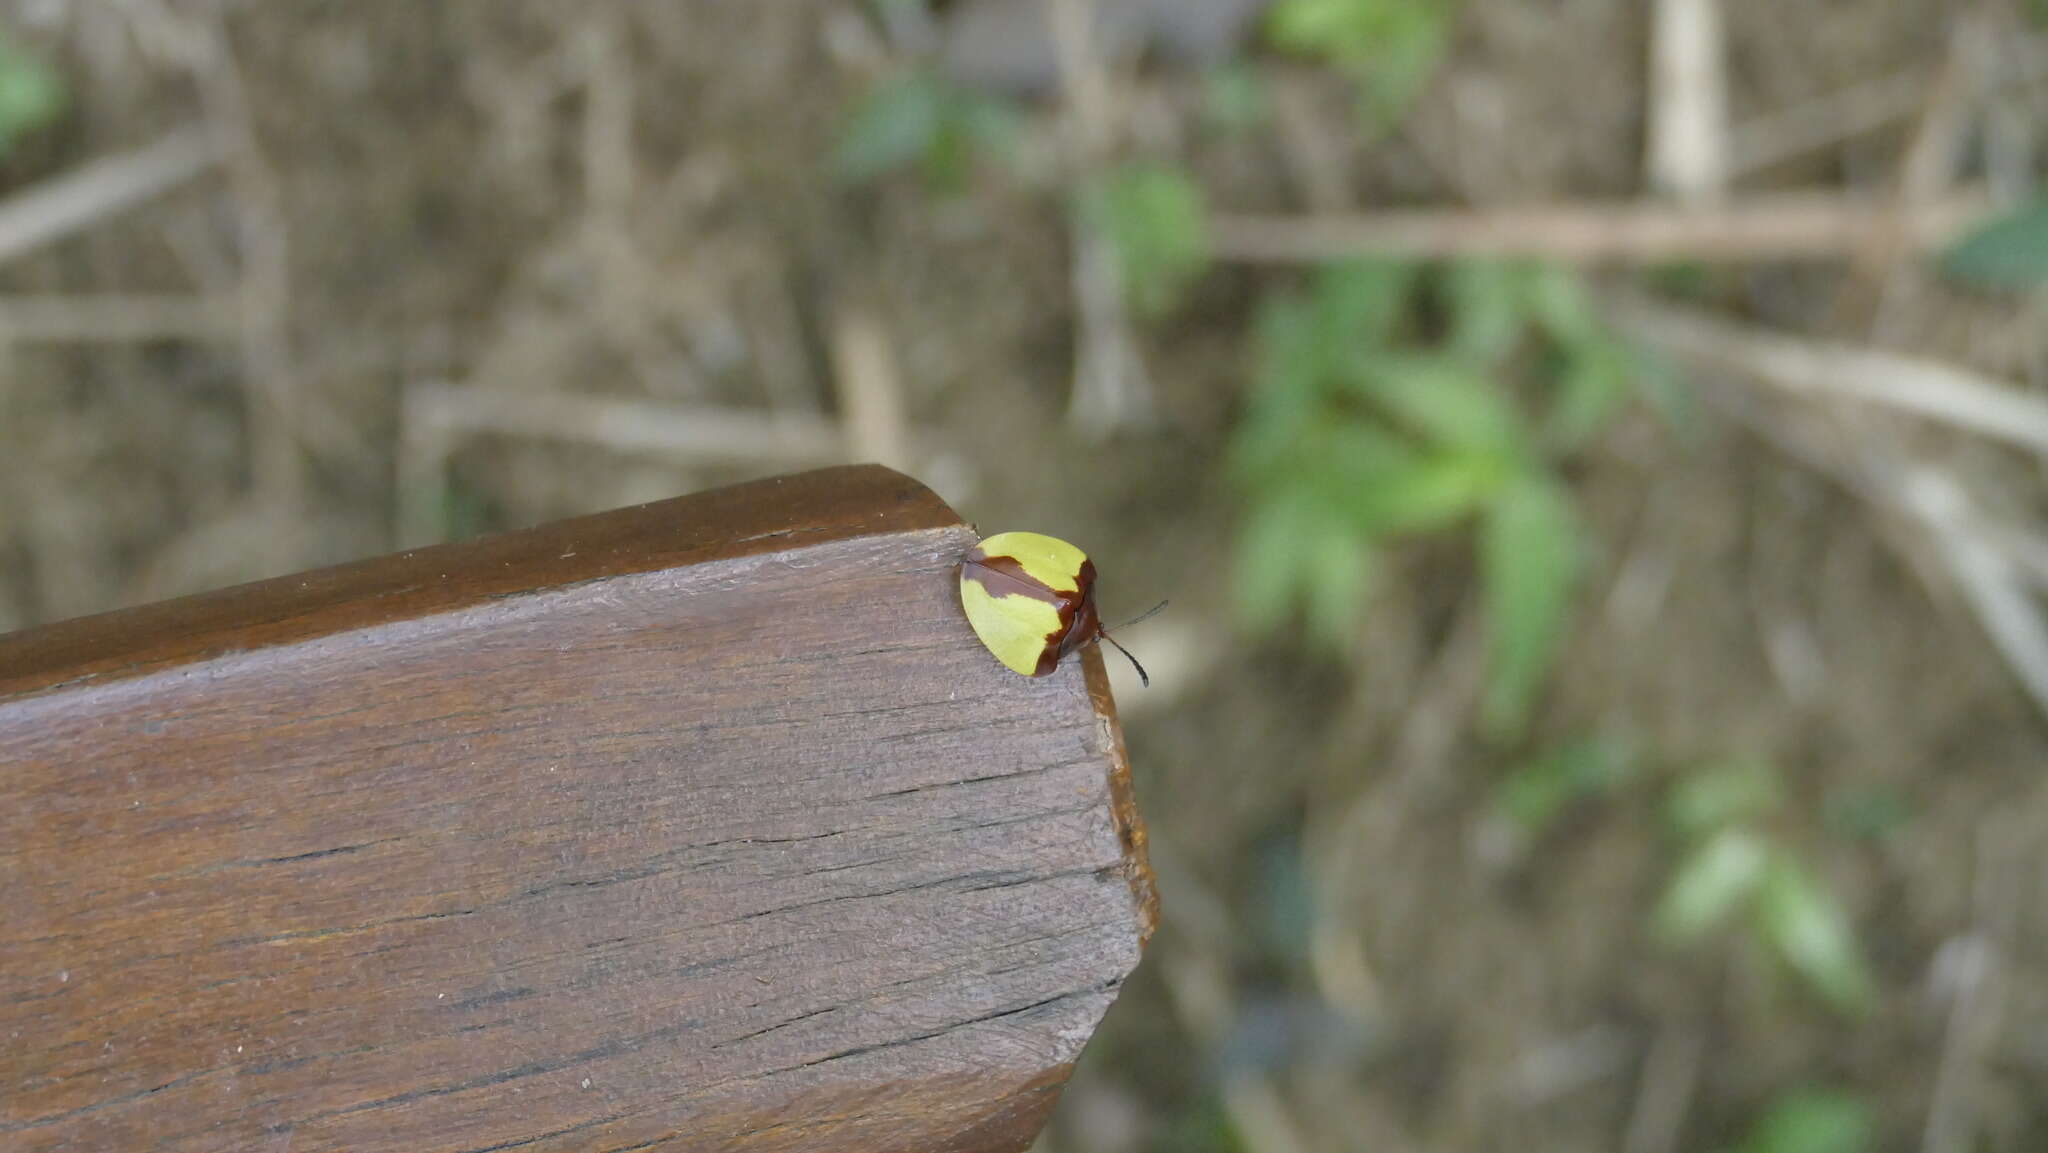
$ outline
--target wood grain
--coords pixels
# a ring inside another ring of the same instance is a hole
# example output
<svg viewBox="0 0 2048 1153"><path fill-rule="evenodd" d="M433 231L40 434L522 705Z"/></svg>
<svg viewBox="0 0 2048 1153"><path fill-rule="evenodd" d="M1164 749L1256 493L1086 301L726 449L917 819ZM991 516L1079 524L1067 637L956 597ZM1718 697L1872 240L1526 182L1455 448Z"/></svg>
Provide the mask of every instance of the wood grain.
<svg viewBox="0 0 2048 1153"><path fill-rule="evenodd" d="M987 1151L1023 1149L1042 1123L1073 1060L1137 959L1154 914L1141 837L1101 659L1092 651L1043 680L1009 674L978 645L958 608L955 566L976 535L924 488L884 468L832 469L0 636L0 1148L57 1149Z"/></svg>

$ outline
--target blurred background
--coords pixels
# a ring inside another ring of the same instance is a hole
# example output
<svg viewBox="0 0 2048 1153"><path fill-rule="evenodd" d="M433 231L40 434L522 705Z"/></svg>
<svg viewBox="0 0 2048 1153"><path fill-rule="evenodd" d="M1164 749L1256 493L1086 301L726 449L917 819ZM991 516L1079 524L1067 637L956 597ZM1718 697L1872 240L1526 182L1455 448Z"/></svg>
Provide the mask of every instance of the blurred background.
<svg viewBox="0 0 2048 1153"><path fill-rule="evenodd" d="M2035 0L787 0L771 3L205 3L12 0L0 16L0 629L846 460L881 460L917 475L983 528L1050 531L1093 553L1110 622L1170 596L1171 609L1122 636L1155 673L1119 693L1165 907L1164 923L1038 1146L1047 1153L1566 1150L1769 1153L2048 1148L2048 534L2046 530L2048 201L2034 199L2048 136L2048 7Z"/></svg>

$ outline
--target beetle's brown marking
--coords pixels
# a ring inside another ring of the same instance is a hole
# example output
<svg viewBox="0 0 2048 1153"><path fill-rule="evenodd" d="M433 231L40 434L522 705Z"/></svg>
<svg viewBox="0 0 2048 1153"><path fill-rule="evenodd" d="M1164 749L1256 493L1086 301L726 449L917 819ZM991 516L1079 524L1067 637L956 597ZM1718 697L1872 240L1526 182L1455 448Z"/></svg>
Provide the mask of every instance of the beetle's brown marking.
<svg viewBox="0 0 2048 1153"><path fill-rule="evenodd" d="M1084 559L1076 578L1077 589L1067 592L1052 589L1027 572L1019 561L1009 556L989 556L978 547L970 551L962 562L962 577L979 582L992 597L1022 596L1052 604L1058 612L1059 627L1047 635L1032 677L1051 674L1060 659L1096 639L1102 632L1092 595L1096 572L1092 560Z"/></svg>
<svg viewBox="0 0 2048 1153"><path fill-rule="evenodd" d="M1063 607L1069 601L1080 593L1054 590L1028 573L1017 559L1007 556L988 556L978 547L968 553L962 563L963 576L978 581L992 597L1024 596ZM1084 564L1084 573L1092 569L1092 561ZM1085 593L1087 585L1085 579L1081 585L1081 593Z"/></svg>

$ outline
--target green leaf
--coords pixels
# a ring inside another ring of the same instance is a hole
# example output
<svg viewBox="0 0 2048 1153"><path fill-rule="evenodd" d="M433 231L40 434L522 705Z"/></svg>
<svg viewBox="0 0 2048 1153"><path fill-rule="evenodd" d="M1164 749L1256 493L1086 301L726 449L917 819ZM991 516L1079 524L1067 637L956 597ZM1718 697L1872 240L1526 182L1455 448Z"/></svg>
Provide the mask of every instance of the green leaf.
<svg viewBox="0 0 2048 1153"><path fill-rule="evenodd" d="M1723 923L1754 894L1765 875L1770 853L1762 839L1740 828L1727 828L1689 852L1674 872L1652 916L1652 930L1658 938L1675 945L1693 942Z"/></svg>
<svg viewBox="0 0 2048 1153"><path fill-rule="evenodd" d="M1408 307L1418 268L1410 262L1389 260L1349 260L1325 267L1315 279L1312 297L1319 333L1331 355L1328 361L1333 369L1354 364L1359 357L1391 341Z"/></svg>
<svg viewBox="0 0 2048 1153"><path fill-rule="evenodd" d="M1317 459L1312 441L1327 434L1331 426L1322 406L1327 372L1326 353L1312 305L1298 297L1275 294L1263 300L1255 325L1255 364L1245 412L1232 438L1232 466L1242 483L1252 484L1301 472L1306 460Z"/></svg>
<svg viewBox="0 0 2048 1153"><path fill-rule="evenodd" d="M1295 295L1274 294L1263 300L1256 323L1257 366L1253 398L1255 406L1264 407L1280 402L1291 408L1320 399L1328 366L1314 306Z"/></svg>
<svg viewBox="0 0 2048 1153"><path fill-rule="evenodd" d="M1676 260L1650 264L1642 270L1646 289L1656 296L1696 302L1705 302L1713 291L1716 280L1711 265L1697 260Z"/></svg>
<svg viewBox="0 0 2048 1153"><path fill-rule="evenodd" d="M1372 569L1371 544L1348 525L1320 491L1298 484L1278 490L1252 506L1240 531L1237 570L1238 611L1248 631L1269 633L1282 625L1298 603L1302 606L1311 641L1341 651L1355 637Z"/></svg>
<svg viewBox="0 0 2048 1153"><path fill-rule="evenodd" d="M1346 380L1354 390L1388 412L1398 422L1430 442L1444 447L1486 451L1506 456L1519 450L1523 438L1521 417L1500 386L1463 360L1441 354L1386 354L1368 361Z"/></svg>
<svg viewBox="0 0 2048 1153"><path fill-rule="evenodd" d="M1670 359L1654 350L1639 346L1630 346L1629 355L1638 389L1652 411L1683 443L1696 435L1695 418L1696 400L1681 371Z"/></svg>
<svg viewBox="0 0 2048 1153"><path fill-rule="evenodd" d="M1810 1090L1787 1094L1753 1127L1740 1153L1865 1153L1875 1145L1876 1125L1870 1109L1857 1098L1840 1092Z"/></svg>
<svg viewBox="0 0 2048 1153"><path fill-rule="evenodd" d="M923 72L908 72L890 78L871 90L858 106L840 142L835 163L840 176L855 183L865 183L921 162L937 145L942 129L945 97L938 82Z"/></svg>
<svg viewBox="0 0 2048 1153"><path fill-rule="evenodd" d="M1315 533L1326 531L1324 519L1317 514L1315 495L1297 486L1272 493L1248 508L1238 532L1236 583L1238 617L1251 632L1264 633L1277 629L1294 607L1305 569L1313 562L1309 555Z"/></svg>
<svg viewBox="0 0 2048 1153"><path fill-rule="evenodd" d="M1341 653L1350 648L1357 636L1372 572L1372 555L1369 546L1359 537L1345 532L1324 532L1311 541L1312 564L1307 588L1305 615L1310 641L1330 652Z"/></svg>
<svg viewBox="0 0 2048 1153"><path fill-rule="evenodd" d="M1776 770L1766 762L1742 757L1710 764L1687 772L1672 789L1666 803L1666 816L1676 836L1689 842L1706 836L1729 825L1764 815L1777 808L1782 798L1782 782Z"/></svg>
<svg viewBox="0 0 2048 1153"><path fill-rule="evenodd" d="M4 154L21 136L54 122L66 103L66 89L58 74L37 57L19 49L4 33L0 33L0 154Z"/></svg>
<svg viewBox="0 0 2048 1153"><path fill-rule="evenodd" d="M1344 522L1355 526L1360 533L1373 534L1379 529L1369 513L1380 489L1415 467L1420 457L1416 448L1381 426L1347 419L1332 419L1326 410L1318 410L1316 422L1287 449L1287 467L1292 474L1311 479L1333 510L1338 510Z"/></svg>
<svg viewBox="0 0 2048 1153"><path fill-rule="evenodd" d="M1210 1091L1171 1113L1161 1124L1161 1131L1151 1148L1179 1153L1248 1153L1250 1147L1240 1135L1233 1121L1231 1112L1218 1092Z"/></svg>
<svg viewBox="0 0 2048 1153"><path fill-rule="evenodd" d="M447 541L460 541L481 535L489 529L493 513L488 502L478 489L464 482L458 477L452 477L441 493L440 523L441 539Z"/></svg>
<svg viewBox="0 0 2048 1153"><path fill-rule="evenodd" d="M1898 792L1882 786L1840 788L1830 792L1823 804L1824 821L1832 832L1845 837L1876 840L1892 834L1911 820L1912 812L1907 800Z"/></svg>
<svg viewBox="0 0 2048 1153"><path fill-rule="evenodd" d="M1266 28L1273 45L1283 50L1321 59L1342 69L1361 87L1361 115L1370 130L1378 130L1400 114L1426 83L1448 44L1453 5L1446 0L1282 0L1268 12Z"/></svg>
<svg viewBox="0 0 2048 1153"><path fill-rule="evenodd" d="M1289 832L1268 835L1250 853L1257 907L1250 927L1259 930L1270 955L1279 959L1307 957L1316 921L1317 901L1298 835Z"/></svg>
<svg viewBox="0 0 2048 1153"><path fill-rule="evenodd" d="M2048 197L2041 197L1983 225L1953 246L1946 254L1942 263L1949 276L1993 289L2030 289L2048 282Z"/></svg>
<svg viewBox="0 0 2048 1153"><path fill-rule="evenodd" d="M1582 448L1603 430L1628 395L1635 368L1625 347L1613 341L1590 341L1566 353L1557 380L1557 393L1545 424L1546 439L1563 452Z"/></svg>
<svg viewBox="0 0 2048 1153"><path fill-rule="evenodd" d="M1262 77L1257 67L1239 61L1213 69L1204 77L1203 96L1203 115L1209 123L1225 133L1245 132L1258 127L1268 117L1268 102Z"/></svg>
<svg viewBox="0 0 2048 1153"><path fill-rule="evenodd" d="M1495 364L1511 351L1526 327L1527 269L1520 264L1493 260L1465 260L1449 263L1442 276L1449 321L1448 339L1452 349L1461 357L1480 364Z"/></svg>
<svg viewBox="0 0 2048 1153"><path fill-rule="evenodd" d="M1540 833L1566 806L1581 799L1610 792L1634 774L1635 762L1627 745L1619 740L1598 737L1572 742L1524 764L1502 781L1497 794L1498 808L1530 834Z"/></svg>
<svg viewBox="0 0 2048 1153"><path fill-rule="evenodd" d="M1530 307L1537 324L1549 338L1562 346L1571 347L1610 339L1601 321L1593 298L1581 276L1570 269L1554 264L1532 265L1528 285Z"/></svg>
<svg viewBox="0 0 2048 1153"><path fill-rule="evenodd" d="M1581 568L1581 544L1576 514L1568 494L1554 478L1531 471L1506 484L1486 514L1480 544L1480 561L1490 649L1489 677L1482 706L1482 722L1490 736L1505 739L1519 734L1555 655Z"/></svg>
<svg viewBox="0 0 2048 1153"><path fill-rule="evenodd" d="M1373 9L1382 6L1371 0L1283 0L1270 9L1267 24L1268 34L1274 45L1282 50L1335 59L1368 59L1373 51Z"/></svg>
<svg viewBox="0 0 2048 1153"><path fill-rule="evenodd" d="M1014 166L1018 142L1023 132L1022 118L1018 110L1010 105L992 100L955 95L957 103L953 116L959 133L980 156Z"/></svg>
<svg viewBox="0 0 2048 1153"><path fill-rule="evenodd" d="M835 158L836 173L849 183L867 183L912 167L921 168L929 184L942 191L956 191L964 185L977 158L1009 156L1018 130L1014 113L1004 105L955 90L937 75L926 71L908 71L889 78L871 90L856 109L844 131Z"/></svg>
<svg viewBox="0 0 2048 1153"><path fill-rule="evenodd" d="M1868 1008L1874 990L1847 917L1831 893L1815 882L1797 862L1779 853L1765 874L1756 905L1759 933L1783 962L1832 1007L1848 1014Z"/></svg>
<svg viewBox="0 0 2048 1153"><path fill-rule="evenodd" d="M1511 466L1492 454L1454 452L1412 458L1398 468L1389 468L1351 490L1347 504L1361 529L1377 537L1425 531L1442 527L1470 515L1495 496L1511 474Z"/></svg>
<svg viewBox="0 0 2048 1153"><path fill-rule="evenodd" d="M1139 313L1156 318L1170 311L1207 266L1209 255L1205 210L1200 187L1179 168L1150 164L1131 164L1109 173L1093 190L1087 205L1115 250L1126 296Z"/></svg>

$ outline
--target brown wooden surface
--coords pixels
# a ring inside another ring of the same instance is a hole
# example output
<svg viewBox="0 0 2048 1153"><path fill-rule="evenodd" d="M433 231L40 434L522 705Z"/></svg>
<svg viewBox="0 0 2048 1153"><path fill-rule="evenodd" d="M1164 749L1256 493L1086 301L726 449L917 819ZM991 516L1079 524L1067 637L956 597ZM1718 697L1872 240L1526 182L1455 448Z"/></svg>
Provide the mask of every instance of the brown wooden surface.
<svg viewBox="0 0 2048 1153"><path fill-rule="evenodd" d="M827 470L0 636L0 1149L1011 1151L1026 1145L1151 928L1150 884L1105 676L1094 651L1042 680L1007 673L978 644L958 608L955 565L975 534L915 482L874 467Z"/></svg>

